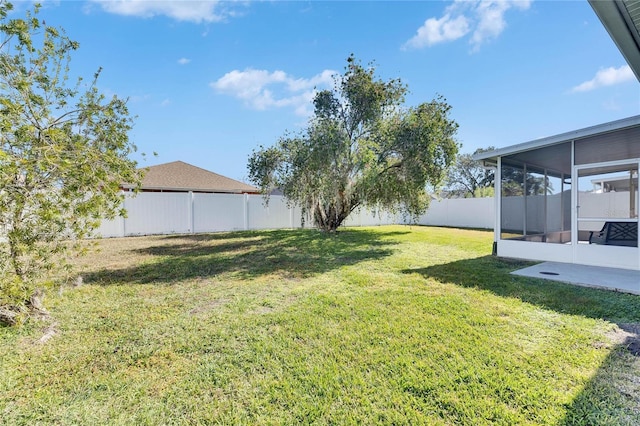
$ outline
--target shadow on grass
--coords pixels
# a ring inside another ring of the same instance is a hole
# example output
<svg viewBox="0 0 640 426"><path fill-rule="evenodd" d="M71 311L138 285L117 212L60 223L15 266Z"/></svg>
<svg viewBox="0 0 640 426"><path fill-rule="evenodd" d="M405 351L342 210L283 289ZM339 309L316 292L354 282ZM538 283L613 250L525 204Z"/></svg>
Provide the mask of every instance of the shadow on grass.
<svg viewBox="0 0 640 426"><path fill-rule="evenodd" d="M637 374L638 369L633 367L640 355L637 351L638 334L633 337L627 337L625 341L613 347L594 375L567 409L565 418L558 424L564 426L587 425L636 426L640 424L640 378Z"/></svg>
<svg viewBox="0 0 640 426"><path fill-rule="evenodd" d="M640 296L577 286L553 281L510 275L512 271L531 265L531 262L507 260L489 256L484 256L416 269L407 269L404 273L418 273L445 283L488 291L499 296L513 298L561 313L611 321L618 324L619 329L609 354L584 389L567 408L567 414L559 425L640 425L640 377L634 374L630 366L635 363L640 355Z"/></svg>
<svg viewBox="0 0 640 426"><path fill-rule="evenodd" d="M633 323L640 322L640 296L578 286L547 280L510 275L510 272L531 265L531 262L502 259L492 256L485 256L472 259L467 259L416 269L403 270L407 273L418 273L442 282L448 282L464 287L486 290L500 296L513 298L564 314L580 315L591 318L603 319L618 323Z"/></svg>
<svg viewBox="0 0 640 426"><path fill-rule="evenodd" d="M192 278L213 276L230 273L241 279L251 279L262 275L277 274L286 279L299 279L319 274L346 265L355 264L362 261L379 259L390 255L395 241L392 237L401 234L397 232L377 232L361 230L343 230L335 234L327 234L314 230L296 230L248 231L227 233L170 236L154 239L152 245L122 255L144 256L146 262L121 269L105 269L84 273L85 282L105 285L129 283L170 283Z"/></svg>

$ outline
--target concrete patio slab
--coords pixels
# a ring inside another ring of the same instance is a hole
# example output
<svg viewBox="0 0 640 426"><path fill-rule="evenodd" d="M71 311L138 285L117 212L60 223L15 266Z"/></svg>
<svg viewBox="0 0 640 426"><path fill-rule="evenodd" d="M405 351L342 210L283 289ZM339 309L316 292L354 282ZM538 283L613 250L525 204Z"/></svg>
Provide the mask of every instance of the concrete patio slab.
<svg viewBox="0 0 640 426"><path fill-rule="evenodd" d="M512 272L512 274L521 276L545 279L577 285L611 290L640 295L640 271L574 264L550 262L544 262L539 264Z"/></svg>

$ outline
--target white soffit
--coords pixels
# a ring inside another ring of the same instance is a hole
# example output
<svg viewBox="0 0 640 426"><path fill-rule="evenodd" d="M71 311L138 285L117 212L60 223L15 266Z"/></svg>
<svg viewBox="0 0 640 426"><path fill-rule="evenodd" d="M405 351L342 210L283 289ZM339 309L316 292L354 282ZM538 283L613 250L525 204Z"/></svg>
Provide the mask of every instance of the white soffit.
<svg viewBox="0 0 640 426"><path fill-rule="evenodd" d="M588 0L591 6L610 35L638 79L640 82L640 0Z"/></svg>

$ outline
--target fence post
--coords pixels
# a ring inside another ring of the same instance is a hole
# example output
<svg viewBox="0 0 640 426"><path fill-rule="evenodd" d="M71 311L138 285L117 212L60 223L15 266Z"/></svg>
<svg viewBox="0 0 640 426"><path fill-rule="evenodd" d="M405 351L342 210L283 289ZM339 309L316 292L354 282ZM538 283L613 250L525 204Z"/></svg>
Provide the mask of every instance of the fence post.
<svg viewBox="0 0 640 426"><path fill-rule="evenodd" d="M194 195L193 191L189 191L188 196L188 205L189 225L189 229L191 234L195 234L194 224L195 220L194 219Z"/></svg>
<svg viewBox="0 0 640 426"><path fill-rule="evenodd" d="M243 208L244 216L244 230L248 230L249 228L249 220L248 215L249 211L249 194L245 193L243 194L244 202Z"/></svg>
<svg viewBox="0 0 640 426"><path fill-rule="evenodd" d="M127 217L120 216L119 217L121 220L121 225L122 237L126 237L126 223ZM123 191L124 195L122 202L123 204L123 209L127 212L127 216L129 215L128 214L127 201L129 197L127 193Z"/></svg>

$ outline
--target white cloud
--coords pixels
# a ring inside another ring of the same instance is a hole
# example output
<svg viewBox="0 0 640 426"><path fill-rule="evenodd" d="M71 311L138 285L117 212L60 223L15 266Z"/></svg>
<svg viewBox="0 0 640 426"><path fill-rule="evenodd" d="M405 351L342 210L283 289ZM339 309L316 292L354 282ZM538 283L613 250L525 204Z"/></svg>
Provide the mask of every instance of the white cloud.
<svg viewBox="0 0 640 426"><path fill-rule="evenodd" d="M330 70L326 70L308 79L292 77L283 71L278 70L271 72L264 70L247 69L243 71L235 70L229 72L209 85L217 92L235 97L244 101L247 106L259 110L288 107L293 108L296 114L305 116L310 114L311 102L316 92L316 88L327 87L333 83L333 77L337 72Z"/></svg>
<svg viewBox="0 0 640 426"><path fill-rule="evenodd" d="M443 15L440 19L434 18L427 19L423 26L419 28L416 35L406 42L403 48L422 48L445 42L455 41L471 33L469 43L473 46L473 50L478 50L481 45L487 41L497 38L507 26L505 18L506 12L511 9L525 10L529 8L532 0L457 0L446 8Z"/></svg>
<svg viewBox="0 0 640 426"><path fill-rule="evenodd" d="M527 10L530 6L531 2L527 0L517 0L513 1L501 0L487 0L480 1L474 11L477 19L477 25L470 41L476 50L486 41L497 38L503 32L507 25L504 16L509 9L514 8L522 10Z"/></svg>
<svg viewBox="0 0 640 426"><path fill-rule="evenodd" d="M602 87L614 85L630 81L635 79L635 75L628 65L625 65L618 68L611 67L599 70L593 79L582 83L572 88L570 92L584 92L593 90Z"/></svg>
<svg viewBox="0 0 640 426"><path fill-rule="evenodd" d="M163 15L179 21L185 21L198 23L207 22L218 22L223 20L228 17L233 15L233 12L226 8L232 3L215 0L201 1L154 0L89 0L93 3L98 5L106 12L120 15L147 18Z"/></svg>
<svg viewBox="0 0 640 426"><path fill-rule="evenodd" d="M423 26L419 28L416 35L405 43L405 48L421 48L448 41L452 41L461 38L469 32L469 23L465 16L461 15L453 19L448 13L439 19L431 18L426 20Z"/></svg>
<svg viewBox="0 0 640 426"><path fill-rule="evenodd" d="M479 4L476 10L476 13L478 20L476 28L471 38L471 43L475 46L479 46L485 40L497 37L505 29L506 25L504 15L509 6L506 2L499 1L497 2L483 2Z"/></svg>
<svg viewBox="0 0 640 426"><path fill-rule="evenodd" d="M170 99L166 98L168 99L164 99L160 104L161 107L165 107L170 105L171 103Z"/></svg>
<svg viewBox="0 0 640 426"><path fill-rule="evenodd" d="M191 62L191 60L183 57L184 58L180 58L177 62L181 65L185 65Z"/></svg>

